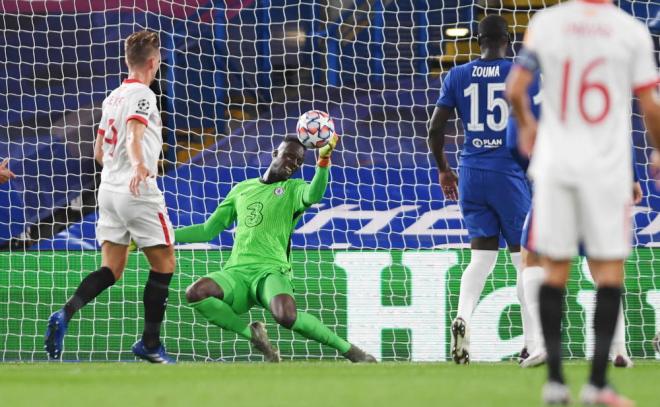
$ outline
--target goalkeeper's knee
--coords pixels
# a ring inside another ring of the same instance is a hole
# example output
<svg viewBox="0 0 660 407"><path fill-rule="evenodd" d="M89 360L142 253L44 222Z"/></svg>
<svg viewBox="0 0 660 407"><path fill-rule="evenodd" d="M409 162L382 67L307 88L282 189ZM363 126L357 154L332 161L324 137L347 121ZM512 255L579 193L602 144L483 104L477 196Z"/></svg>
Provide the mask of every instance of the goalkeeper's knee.
<svg viewBox="0 0 660 407"><path fill-rule="evenodd" d="M281 294L276 296L271 300L270 307L271 312L276 322L287 329L291 329L295 323L297 318L297 313L295 301L289 294Z"/></svg>
<svg viewBox="0 0 660 407"><path fill-rule="evenodd" d="M209 278L201 278L186 289L186 299L189 304L196 303L210 297L215 297L222 300L224 296L224 293L221 287L213 280Z"/></svg>

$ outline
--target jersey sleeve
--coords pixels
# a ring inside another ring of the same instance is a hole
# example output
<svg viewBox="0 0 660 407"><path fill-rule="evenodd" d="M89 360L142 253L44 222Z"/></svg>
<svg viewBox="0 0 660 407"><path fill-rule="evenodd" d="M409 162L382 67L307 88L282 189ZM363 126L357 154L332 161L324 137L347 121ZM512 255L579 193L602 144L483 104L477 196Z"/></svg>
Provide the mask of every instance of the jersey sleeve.
<svg viewBox="0 0 660 407"><path fill-rule="evenodd" d="M436 103L436 106L449 108L450 109L454 109L457 104L454 91L454 87L453 83L455 74L453 69L448 72L443 81L439 97Z"/></svg>
<svg viewBox="0 0 660 407"><path fill-rule="evenodd" d="M202 224L198 224L176 229L175 232L175 241L182 243L207 242L213 239L234 222L237 216L233 188L225 199L221 203L207 221Z"/></svg>
<svg viewBox="0 0 660 407"><path fill-rule="evenodd" d="M129 104L128 109L128 115L126 121L137 120L147 126L149 122L149 118L153 112L157 112L157 107L155 94L149 88L142 88L133 94L128 101Z"/></svg>
<svg viewBox="0 0 660 407"><path fill-rule="evenodd" d="M631 63L632 81L633 89L635 93L651 88L656 87L660 82L660 77L656 66L652 39L646 27L640 24L639 35L636 45L633 49L633 57L630 62Z"/></svg>
<svg viewBox="0 0 660 407"><path fill-rule="evenodd" d="M103 136L104 138L108 129L108 120L106 112L105 114L105 109L103 109L103 110L100 121L98 126L97 135Z"/></svg>
<svg viewBox="0 0 660 407"><path fill-rule="evenodd" d="M540 70L540 61L538 55L537 45L539 41L538 38L539 34L536 32L540 31L537 27L539 24L539 15L543 12L539 12L532 18L524 36L523 47L515 58L515 67L521 67L537 75Z"/></svg>
<svg viewBox="0 0 660 407"><path fill-rule="evenodd" d="M326 167L318 167L317 165L315 174L311 182L309 183L299 179L291 180L294 192L291 199L293 199L293 207L296 212L302 212L314 204L321 202L325 193L327 187L329 176L329 169Z"/></svg>

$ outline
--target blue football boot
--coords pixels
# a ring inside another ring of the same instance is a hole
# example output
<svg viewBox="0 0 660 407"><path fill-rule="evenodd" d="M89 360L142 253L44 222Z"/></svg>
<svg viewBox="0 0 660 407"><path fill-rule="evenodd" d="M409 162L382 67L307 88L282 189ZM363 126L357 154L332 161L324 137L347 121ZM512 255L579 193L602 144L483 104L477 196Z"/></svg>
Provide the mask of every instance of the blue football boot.
<svg viewBox="0 0 660 407"><path fill-rule="evenodd" d="M175 360L170 357L162 344L155 348L151 349L146 348L142 340L142 339L133 345L132 352L138 357L147 361L151 363L164 364L172 364L176 363Z"/></svg>
<svg viewBox="0 0 660 407"><path fill-rule="evenodd" d="M63 349L63 341L68 327L68 323L66 320L64 310L60 309L49 316L47 331L45 335L45 343L44 347L51 359L59 360Z"/></svg>

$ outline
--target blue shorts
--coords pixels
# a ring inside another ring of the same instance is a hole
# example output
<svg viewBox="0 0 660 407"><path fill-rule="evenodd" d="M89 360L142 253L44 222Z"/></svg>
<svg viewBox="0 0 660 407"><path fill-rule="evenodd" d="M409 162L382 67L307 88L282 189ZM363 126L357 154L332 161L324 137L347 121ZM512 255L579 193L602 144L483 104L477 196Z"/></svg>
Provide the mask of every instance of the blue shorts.
<svg viewBox="0 0 660 407"><path fill-rule="evenodd" d="M459 167L459 202L463 216L470 238L503 236L508 246L520 245L523 225L531 206L531 194L528 181L523 175L511 175L493 171L466 167Z"/></svg>

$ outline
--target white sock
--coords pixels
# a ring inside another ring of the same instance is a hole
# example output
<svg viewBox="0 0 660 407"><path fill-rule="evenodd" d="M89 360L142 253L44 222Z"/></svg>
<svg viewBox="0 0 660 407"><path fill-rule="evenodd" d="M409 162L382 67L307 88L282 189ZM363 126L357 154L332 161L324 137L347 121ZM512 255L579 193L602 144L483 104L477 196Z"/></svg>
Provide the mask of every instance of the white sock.
<svg viewBox="0 0 660 407"><path fill-rule="evenodd" d="M482 292L487 278L493 270L496 264L498 254L498 250L471 250L471 261L462 274L459 298L457 317L462 317L468 324Z"/></svg>
<svg viewBox="0 0 660 407"><path fill-rule="evenodd" d="M531 354L538 349L543 347L543 340L542 329L540 321L540 315L539 294L540 288L544 281L545 277L545 273L543 268L539 266L532 266L524 269L522 273L522 278L525 294L525 299L526 307L529 318L528 323L528 327L531 345L531 349L528 348L528 352Z"/></svg>
<svg viewBox="0 0 660 407"><path fill-rule="evenodd" d="M611 354L615 356L620 354L624 356L628 356L626 347L625 338L625 318L623 310L623 301L621 301L614 334L611 347Z"/></svg>
<svg viewBox="0 0 660 407"><path fill-rule="evenodd" d="M528 308L526 304L522 273L521 267L522 261L522 256L520 252L510 253L512 262L516 270L516 292L521 308L521 313L523 329L524 345L528 349L528 353L533 346L531 332L530 329L530 317Z"/></svg>

